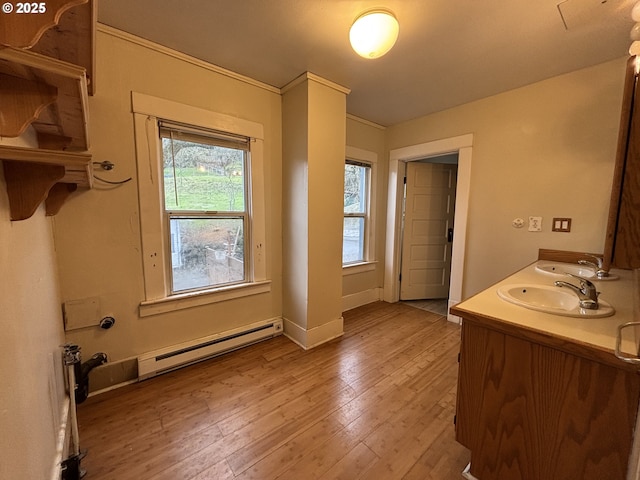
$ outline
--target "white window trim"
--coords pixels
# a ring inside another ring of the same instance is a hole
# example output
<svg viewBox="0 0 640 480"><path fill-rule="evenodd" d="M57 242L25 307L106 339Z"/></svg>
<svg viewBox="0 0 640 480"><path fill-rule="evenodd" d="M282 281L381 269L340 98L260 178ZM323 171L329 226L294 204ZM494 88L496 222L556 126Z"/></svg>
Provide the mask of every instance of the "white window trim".
<svg viewBox="0 0 640 480"><path fill-rule="evenodd" d="M347 264L343 266L343 276L353 275L356 274L363 273L375 270L378 262L376 261L366 261L362 262Z"/></svg>
<svg viewBox="0 0 640 480"><path fill-rule="evenodd" d="M364 256L365 254L365 261L346 264L343 264L343 275L349 275L374 270L377 262L375 256L376 249L375 242L375 233L376 229L375 222L376 214L375 210L376 202L377 169L378 155L374 152L347 145L345 151L346 160L351 160L366 163L371 166L370 173L368 203L367 208L368 228Z"/></svg>
<svg viewBox="0 0 640 480"><path fill-rule="evenodd" d="M258 123L144 94L132 92L132 108L134 115L143 262L145 299L140 303L140 316L146 316L270 291L270 282L267 277L266 264L266 233L264 183L264 127ZM168 239L163 230L162 190L160 186L160 173L158 130L158 119L168 120L235 134L251 138L250 155L250 197L249 216L251 227L251 281L241 284L221 287L190 293L168 295L167 288Z"/></svg>

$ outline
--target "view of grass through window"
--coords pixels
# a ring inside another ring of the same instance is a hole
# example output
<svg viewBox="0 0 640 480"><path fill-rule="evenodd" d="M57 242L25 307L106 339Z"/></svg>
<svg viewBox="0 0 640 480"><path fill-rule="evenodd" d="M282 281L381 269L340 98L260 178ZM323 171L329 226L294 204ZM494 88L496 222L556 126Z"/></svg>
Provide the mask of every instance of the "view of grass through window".
<svg viewBox="0 0 640 480"><path fill-rule="evenodd" d="M246 150L241 145L237 148L217 144L216 140L190 134L182 135L178 132L161 130L162 138L165 212L169 222L171 249L172 292L177 292L207 288L244 281L246 202L245 168Z"/></svg>

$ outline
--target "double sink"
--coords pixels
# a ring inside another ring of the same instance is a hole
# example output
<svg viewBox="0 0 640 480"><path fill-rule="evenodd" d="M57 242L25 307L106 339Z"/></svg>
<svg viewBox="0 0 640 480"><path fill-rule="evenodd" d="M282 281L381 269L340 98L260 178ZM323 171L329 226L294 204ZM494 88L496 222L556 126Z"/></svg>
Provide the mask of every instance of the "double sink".
<svg viewBox="0 0 640 480"><path fill-rule="evenodd" d="M597 278L595 272L591 269L581 265L557 262L538 262L534 270L541 275L541 283L519 284L509 284L499 287L497 291L498 296L503 300L522 307L546 313L571 317L594 318L608 317L615 313L614 307L602 299L598 299L598 309L583 308L580 304L580 299L575 292L555 286L553 282L549 284L544 283L545 279L571 282L577 277L590 281L596 282L596 288L598 282L605 279ZM606 281L615 280L615 276L606 277Z"/></svg>

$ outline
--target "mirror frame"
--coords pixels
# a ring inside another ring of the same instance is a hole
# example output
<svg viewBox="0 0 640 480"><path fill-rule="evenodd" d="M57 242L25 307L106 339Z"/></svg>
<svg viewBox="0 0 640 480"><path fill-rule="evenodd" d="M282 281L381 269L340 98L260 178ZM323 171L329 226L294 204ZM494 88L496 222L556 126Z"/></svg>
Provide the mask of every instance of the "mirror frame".
<svg viewBox="0 0 640 480"><path fill-rule="evenodd" d="M628 59L626 66L622 105L616 157L613 176L611 195L603 258L603 268L608 271L611 267L630 268L630 266L616 265L616 241L618 233L621 201L623 192L623 183L630 145L630 134L632 125L637 83L637 57L633 56Z"/></svg>

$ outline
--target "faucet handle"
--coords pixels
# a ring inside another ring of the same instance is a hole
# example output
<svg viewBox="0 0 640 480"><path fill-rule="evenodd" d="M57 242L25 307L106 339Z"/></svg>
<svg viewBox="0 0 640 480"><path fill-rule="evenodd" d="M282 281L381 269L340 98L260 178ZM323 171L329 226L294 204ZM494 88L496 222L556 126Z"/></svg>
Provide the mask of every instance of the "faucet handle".
<svg viewBox="0 0 640 480"><path fill-rule="evenodd" d="M596 255L585 253L584 255L593 259L596 260L597 267L600 269L602 269L604 260L602 259L604 258Z"/></svg>
<svg viewBox="0 0 640 480"><path fill-rule="evenodd" d="M569 273L567 272L566 274L579 280L580 282L581 288L586 288L595 290L596 288L594 284L589 280L585 278L575 274Z"/></svg>

